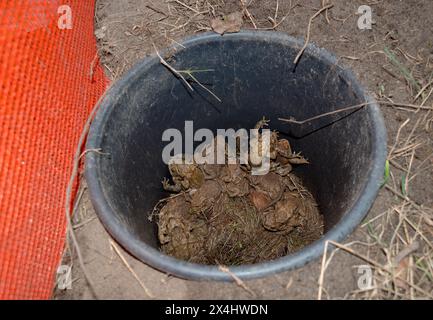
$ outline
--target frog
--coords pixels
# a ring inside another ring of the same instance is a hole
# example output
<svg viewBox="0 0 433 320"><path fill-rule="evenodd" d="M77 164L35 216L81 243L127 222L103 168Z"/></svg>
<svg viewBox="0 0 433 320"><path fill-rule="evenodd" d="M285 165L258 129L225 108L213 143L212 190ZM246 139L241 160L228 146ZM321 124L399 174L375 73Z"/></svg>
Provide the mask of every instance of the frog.
<svg viewBox="0 0 433 320"><path fill-rule="evenodd" d="M283 177L288 176L292 171L294 165L298 165L309 164L309 161L305 158L299 153L295 153L293 152L289 142L287 139L278 139L278 137L274 143L273 147L277 156L272 160L276 160L271 164L271 170Z"/></svg>
<svg viewBox="0 0 433 320"><path fill-rule="evenodd" d="M252 137L250 141L250 146L257 148L258 154L251 153L249 159L249 167L258 167L262 165L263 159L266 155L262 154L262 149L269 149L269 158L274 161L278 155L277 150L278 138L278 134L275 130L270 133L270 140L265 142L270 146L263 146L264 141L261 132L256 137ZM259 130L264 128L268 126L270 121L264 118L258 121L254 127L254 129Z"/></svg>
<svg viewBox="0 0 433 320"><path fill-rule="evenodd" d="M172 177L174 184L170 184L168 179L164 178L162 182L164 190L171 192L177 193L191 189L197 189L201 187L206 180L211 180L217 178L221 169L221 165L207 164L199 164L195 162L188 164L183 163L184 157L182 154L182 161L175 161L178 157L172 159L168 165L169 171Z"/></svg>
<svg viewBox="0 0 433 320"><path fill-rule="evenodd" d="M194 163L190 164L186 164L170 163L168 166L174 185L170 184L168 179L164 178L162 182L164 190L177 193L191 189L198 189L202 185L205 180L205 175L202 169L198 164Z"/></svg>
<svg viewBox="0 0 433 320"><path fill-rule="evenodd" d="M249 177L250 182L253 188L257 191L263 193L271 199L269 200L278 200L281 196L284 191L285 187L282 182L282 177L277 174L273 172L270 172L265 175L257 176L253 175Z"/></svg>
<svg viewBox="0 0 433 320"><path fill-rule="evenodd" d="M189 204L186 199L185 195L181 195L170 198L162 209L159 215L158 230L158 235L161 246L164 252L177 258L194 262L194 259L202 249L202 240L208 233L207 224L198 219L198 217L190 214L189 211Z"/></svg>
<svg viewBox="0 0 433 320"><path fill-rule="evenodd" d="M286 139L280 139L276 141L275 149L277 154L276 161L282 165L290 164L293 165L309 164L309 161L305 158L299 153L293 152L290 144L288 140Z"/></svg>
<svg viewBox="0 0 433 320"><path fill-rule="evenodd" d="M266 211L263 218L263 226L266 230L276 232L284 232L284 233L292 231L295 228L301 226L304 222L304 220L301 200L297 196L295 193L289 192L285 192L282 197L275 205L274 209Z"/></svg>
<svg viewBox="0 0 433 320"><path fill-rule="evenodd" d="M270 159L275 160L282 166L289 164L295 165L302 164L309 164L309 161L303 157L300 153L293 152L289 142L287 139L279 139L278 131L272 131L270 138ZM264 118L257 122L254 128L258 130L268 126L270 121ZM261 148L262 140L261 136L259 133L258 142Z"/></svg>
<svg viewBox="0 0 433 320"><path fill-rule="evenodd" d="M250 188L249 182L247 178L247 174L243 171L240 164L228 164L222 168L221 173L221 181L224 182L224 187L225 191L231 198L236 197L241 197L247 195L249 192L249 186Z"/></svg>
<svg viewBox="0 0 433 320"><path fill-rule="evenodd" d="M214 204L218 199L221 193L221 187L217 181L211 180L206 180L202 186L193 192L191 192L189 196L187 201L189 202L191 207L190 212L194 214L201 214L206 216L212 208Z"/></svg>

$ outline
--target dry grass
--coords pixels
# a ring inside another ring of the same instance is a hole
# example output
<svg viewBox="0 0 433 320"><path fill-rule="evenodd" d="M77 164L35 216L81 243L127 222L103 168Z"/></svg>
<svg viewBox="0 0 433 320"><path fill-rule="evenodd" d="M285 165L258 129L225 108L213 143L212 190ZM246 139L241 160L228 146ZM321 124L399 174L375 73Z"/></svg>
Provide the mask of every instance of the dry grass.
<svg viewBox="0 0 433 320"><path fill-rule="evenodd" d="M357 290L347 293L345 298L358 299L433 299L433 209L415 201L411 186L415 178L422 179L423 175L433 170L433 153L429 153L424 159L417 156L422 148L432 151L432 141L428 138L430 130L432 107L425 104L431 98L431 93L427 93L419 106L401 103L395 103L391 100L385 101L387 107L401 108L409 112L410 117L403 121L396 133L390 140L388 160L391 166L389 181L384 186L385 192L389 192L393 204L383 212L363 223L361 227L365 237L365 242L356 242L343 245L338 243L328 242L325 249L319 280L319 287L318 298L322 299L326 289L326 271L337 253L341 251L354 256L371 266L373 273L373 280L370 288L363 290ZM428 91L431 81L427 85L417 91L413 101L415 101ZM427 179L424 184L432 184ZM332 250L328 256L327 249ZM412 85L408 80L408 87Z"/></svg>
<svg viewBox="0 0 433 320"><path fill-rule="evenodd" d="M125 258L121 251L112 239L109 239L109 243L111 247L116 253L119 257L124 265L137 281L144 291L146 295L150 298L156 298L143 282L140 278L135 272Z"/></svg>
<svg viewBox="0 0 433 320"><path fill-rule="evenodd" d="M345 298L368 299L433 299L433 244L432 240L433 210L415 204L409 199L404 199L399 192L389 188L402 198L400 203L390 208L375 218L363 224L362 228L366 231L366 243L351 243L344 245L332 242L326 244L334 248L328 259L326 253L323 257L321 274L319 278L319 291L318 298L321 300L325 285L324 281L325 273L336 253L341 250L358 258L373 268L373 277L372 286L368 289L349 292Z"/></svg>
<svg viewBox="0 0 433 320"><path fill-rule="evenodd" d="M130 15L130 19L127 23L116 16L103 17L103 7L97 10L98 15L95 17L98 41L102 63L105 67L112 79L117 79L138 60L151 53L143 50L143 41L154 43L158 47L166 47L170 45L181 46L176 40L188 34L193 34L202 31L211 31L209 20L221 14L221 9L225 2L221 0L170 0L163 3L165 4L157 3L149 5ZM109 40L112 36L120 41L114 42ZM111 33L111 37L106 34ZM130 36L125 38L125 34Z"/></svg>
<svg viewBox="0 0 433 320"><path fill-rule="evenodd" d="M361 229L364 235L364 242L352 242L345 245L331 242L326 244L320 273L318 299L323 298L324 294L330 298L326 289L326 271L339 251L354 256L371 266L373 273L372 286L365 290L357 290L347 293L345 298L378 299L433 299L433 208L427 206L421 201L415 201L419 196L420 184L432 185L433 165L432 117L433 105L433 74L427 74L427 62L420 56L411 55L398 46L392 46L392 50L385 45L383 50L368 52L366 56L372 53L382 53L387 63L385 71L405 84L409 102L395 102L392 98L379 91L377 98L382 107L391 108L396 112L403 111L407 118L403 118L398 130L390 136L388 160L390 165L389 177L385 180L382 192L387 193L391 203L386 209L363 223ZM417 181L417 185L412 186Z"/></svg>
<svg viewBox="0 0 433 320"><path fill-rule="evenodd" d="M299 1L292 5L292 1L284 13L281 7L280 0L274 0L273 9L268 13L262 12L255 17L249 9L250 5L257 7L255 2L243 0L236 1L218 0L168 0L145 6L136 11L131 9L130 18L126 21L117 15L105 16L105 7L98 1L95 19L96 29L96 34L98 41L100 59L108 74L113 80L121 77L137 61L149 54L155 53L144 47L142 42L154 43L158 49L170 46L181 49L182 45L177 41L182 37L204 31L211 31L211 20L217 17L221 17L236 11L244 13L244 29L274 30L283 23L295 7L299 6Z"/></svg>

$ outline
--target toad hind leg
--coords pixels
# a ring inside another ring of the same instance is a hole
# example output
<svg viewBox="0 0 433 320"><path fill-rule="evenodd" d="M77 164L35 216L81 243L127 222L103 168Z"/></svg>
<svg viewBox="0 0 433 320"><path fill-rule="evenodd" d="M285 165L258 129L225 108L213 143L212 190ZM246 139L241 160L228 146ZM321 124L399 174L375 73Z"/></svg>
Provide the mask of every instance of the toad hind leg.
<svg viewBox="0 0 433 320"><path fill-rule="evenodd" d="M163 189L166 191L175 193L179 193L182 189L181 185L179 184L177 184L171 185L168 179L166 178L165 177L162 181Z"/></svg>

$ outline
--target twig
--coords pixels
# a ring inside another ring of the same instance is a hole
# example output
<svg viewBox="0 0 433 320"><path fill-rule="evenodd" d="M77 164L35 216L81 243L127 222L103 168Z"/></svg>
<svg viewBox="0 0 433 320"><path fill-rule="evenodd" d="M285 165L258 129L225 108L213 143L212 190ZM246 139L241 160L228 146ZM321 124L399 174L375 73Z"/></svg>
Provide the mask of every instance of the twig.
<svg viewBox="0 0 433 320"><path fill-rule="evenodd" d="M325 117L343 112L348 111L359 108L360 109L363 107L376 103L376 102L365 102L360 104L359 104L339 109L329 112L318 115L301 121L293 118L288 119L284 118L279 118L278 120L289 123L296 124L300 125L312 121ZM402 103L393 102L385 101L376 101L379 105L389 106L404 107L416 109L433 110L432 107L421 107L417 105Z"/></svg>
<svg viewBox="0 0 433 320"><path fill-rule="evenodd" d="M201 83L198 80L194 75L193 77L193 72L201 72L198 70L186 70L184 71L177 71L180 73L184 73L188 75L192 79L201 87L207 91L209 93L216 99L221 103L222 101L220 98L209 89ZM208 71L210 70L205 70L202 72Z"/></svg>
<svg viewBox="0 0 433 320"><path fill-rule="evenodd" d="M294 61L294 63L296 66L307 47L310 40L310 36L312 24L313 20L324 11L329 9L333 7L333 4L326 5L328 6L323 7L318 11L311 17L310 17L308 25L306 39L304 45L299 52L296 57Z"/></svg>
<svg viewBox="0 0 433 320"><path fill-rule="evenodd" d="M353 16L353 12L352 14L350 14L345 18L340 18L332 16L330 17L333 19L337 21L342 22L343 26L349 18Z"/></svg>
<svg viewBox="0 0 433 320"><path fill-rule="evenodd" d="M110 244L124 264L134 277L143 289L148 296L153 299L155 297L144 284L135 272L131 267L121 252L112 239L109 239Z"/></svg>
<svg viewBox="0 0 433 320"><path fill-rule="evenodd" d="M95 220L96 219L96 215L95 217L90 218L87 220L80 223L76 224L73 226L74 230L78 229L82 227Z"/></svg>
<svg viewBox="0 0 433 320"><path fill-rule="evenodd" d="M406 194L409 194L409 183L410 173L411 171L414 158L416 149L412 149L411 158L410 157L409 165L407 171L406 180L405 178L404 184L405 190L404 188Z"/></svg>
<svg viewBox="0 0 433 320"><path fill-rule="evenodd" d="M418 93L415 97L413 101L416 101L423 93L429 86L433 85L433 80L431 81L424 86Z"/></svg>
<svg viewBox="0 0 433 320"><path fill-rule="evenodd" d="M416 109L429 110L433 110L433 107L429 107L412 104L396 102L392 101L379 100L378 103L382 105L388 106L392 106L405 108Z"/></svg>
<svg viewBox="0 0 433 320"><path fill-rule="evenodd" d="M203 72L214 71L210 69L204 70L177 70L167 63L161 56L156 48L155 44L153 44L156 53L159 59L161 64L162 64L170 70L173 74L181 79L187 86L191 91L195 91L191 85L182 74L185 74L189 76L192 80L209 93L216 99L220 102L222 102L222 100L215 94L209 89L201 83L200 82L193 74L195 72Z"/></svg>
<svg viewBox="0 0 433 320"><path fill-rule="evenodd" d="M388 269L389 268L384 267L377 262L359 253L344 245L338 243L331 240L329 240L329 243L345 251L362 260L363 260L373 266L391 275L391 276L395 276L394 275L393 271ZM433 299L433 295L429 292L428 292L416 285L412 283L411 283L405 279L397 276L396 278L401 281L412 287L421 293Z"/></svg>
<svg viewBox="0 0 433 320"><path fill-rule="evenodd" d="M82 158L89 153L93 152L101 155L110 155L109 153L105 153L101 151L103 150L99 148L97 149L88 149L81 153L80 158L80 159Z"/></svg>
<svg viewBox="0 0 433 320"><path fill-rule="evenodd" d="M325 12L325 17L328 24L330 24L330 20L328 14L328 8ZM328 2L328 0L322 0L322 7L324 7Z"/></svg>
<svg viewBox="0 0 433 320"><path fill-rule="evenodd" d="M257 30L257 26L254 21L253 17L249 11L247 7L247 3L246 5L245 0L240 0L242 6L245 13L250 20L255 30L256 28Z"/></svg>
<svg viewBox="0 0 433 320"><path fill-rule="evenodd" d="M172 0L175 2L188 9L192 11L197 14L202 14L199 11L193 8L178 0Z"/></svg>
<svg viewBox="0 0 433 320"><path fill-rule="evenodd" d="M99 61L99 56L98 51L95 55L95 56L91 63L90 70L89 74L91 82L95 81L94 80L94 76L96 67Z"/></svg>
<svg viewBox="0 0 433 320"><path fill-rule="evenodd" d="M285 287L285 288L288 292L291 287L293 283L293 279L291 276L288 282Z"/></svg>
<svg viewBox="0 0 433 320"><path fill-rule="evenodd" d="M155 215L157 215L157 211L160 209L158 207L163 203L164 203L169 200L176 198L180 196L184 196L185 194L185 192L181 192L181 193L176 194L166 198L160 199L154 207L151 213L148 218L149 221L152 222Z"/></svg>
<svg viewBox="0 0 433 320"><path fill-rule="evenodd" d="M420 231L419 227L418 227L411 221L406 217L408 216L404 216L403 218L412 229L417 232L420 236L431 249L433 249L433 245L425 235Z"/></svg>
<svg viewBox="0 0 433 320"><path fill-rule="evenodd" d="M352 56L341 56L341 58L348 59L348 60L352 60L356 61L361 59L360 57Z"/></svg>
<svg viewBox="0 0 433 320"><path fill-rule="evenodd" d="M86 191L87 187L85 187L81 186L79 192L78 190L78 195L76 197L74 205L72 210L73 216L73 217L77 217L76 216L78 210L79 204L80 204L85 191Z"/></svg>
<svg viewBox="0 0 433 320"><path fill-rule="evenodd" d="M433 86L427 95L426 95L421 104L418 110L417 109L417 113L420 109L420 108L424 106L424 105L428 100L432 94L433 92Z"/></svg>
<svg viewBox="0 0 433 320"><path fill-rule="evenodd" d="M161 64L168 68L169 70L183 81L191 91L194 91L193 87L189 84L189 83L180 72L179 72L164 60L159 53L154 43L153 46L157 55L159 59Z"/></svg>
<svg viewBox="0 0 433 320"><path fill-rule="evenodd" d="M65 216L67 224L67 233L72 241L74 247L77 253L78 260L83 273L92 293L96 299L98 298L95 289L94 283L88 272L86 267L85 267L83 258L79 244L75 234L71 219L71 209L72 193L73 187L78 175L80 163L81 155L81 151L86 140L89 129L93 119L101 103L105 96L104 93L99 99L87 119L80 136L75 153L72 165L72 170L69 182L67 186L66 192L65 205ZM109 89L107 87L107 92Z"/></svg>
<svg viewBox="0 0 433 320"><path fill-rule="evenodd" d="M238 286L242 288L249 293L254 297L256 297L257 296L255 292L250 289L242 280L233 273L232 273L228 267L224 266L219 266L219 270L227 274L235 281Z"/></svg>
<svg viewBox="0 0 433 320"><path fill-rule="evenodd" d="M277 25L278 14L279 10L279 0L276 0L276 4L275 13L273 18L269 16L268 19L271 21L272 25L272 29L275 29ZM289 9L291 6L290 4L290 6Z"/></svg>
<svg viewBox="0 0 433 320"><path fill-rule="evenodd" d="M326 271L325 266L327 259L327 254L329 241L326 241L325 244L322 259L321 266L321 270L319 278L319 283L318 298L316 299L321 300L322 300L322 296L324 279L325 271Z"/></svg>
<svg viewBox="0 0 433 320"><path fill-rule="evenodd" d="M402 130L410 121L410 119L408 118L400 125L397 131L396 138L394 143L390 150L389 155L390 159L388 160L392 160L393 159L393 155L396 148L399 143L399 138Z"/></svg>
<svg viewBox="0 0 433 320"><path fill-rule="evenodd" d="M164 12L149 5L145 5L145 7L153 11L162 15L166 17L168 17L168 15Z"/></svg>
<svg viewBox="0 0 433 320"><path fill-rule="evenodd" d="M396 190L388 185L385 185L385 188L390 191L395 195L403 200L407 201L409 203L414 207L419 210L422 211L422 210L421 206L416 203L412 200L406 196L401 194L401 193Z"/></svg>
<svg viewBox="0 0 433 320"><path fill-rule="evenodd" d="M319 300L323 299L322 298L322 292L326 291L324 287L324 278L326 271L328 268L332 260L336 254L340 249L338 248L334 249L330 255L328 260L327 256L329 241L326 241L325 243L322 260L321 265L321 270L318 283L319 284L318 299ZM354 241L347 244L345 245L347 246L351 246L357 244L359 244L367 246L371 246L371 244L364 243L359 241Z"/></svg>
<svg viewBox="0 0 433 320"><path fill-rule="evenodd" d="M347 107L333 111L321 114L301 121L299 121L293 118L290 119L280 118L278 120L289 123L302 125L308 122L312 121L325 117L343 112L355 109L360 109L365 106L376 103L374 102L365 102L363 103Z"/></svg>

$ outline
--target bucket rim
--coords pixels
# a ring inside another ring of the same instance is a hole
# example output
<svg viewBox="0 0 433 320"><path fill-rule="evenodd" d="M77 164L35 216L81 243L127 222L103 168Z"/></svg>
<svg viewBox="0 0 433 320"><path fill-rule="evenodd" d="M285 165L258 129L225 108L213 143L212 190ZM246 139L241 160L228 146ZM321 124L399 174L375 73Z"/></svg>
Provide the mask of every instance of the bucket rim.
<svg viewBox="0 0 433 320"><path fill-rule="evenodd" d="M372 117L371 130L373 142L373 164L359 197L354 203L352 207L346 210L339 221L318 240L296 252L274 260L255 264L230 267L230 271L238 277L245 280L259 278L301 267L318 258L323 254L326 242L330 240L339 242L343 240L354 231L368 213L376 198L382 183L385 164L387 156L387 135L384 120L378 104L367 92L350 69L344 69L341 74L351 82L353 87L368 104L366 108ZM204 265L188 262L171 257L146 244L130 233L115 219L115 215L105 196L99 181L98 173L98 156L94 153L87 153L85 160L85 175L91 200L99 219L114 239L131 254L150 266L166 273L182 278L194 280L204 280L233 281L232 275L225 273L216 266ZM155 54L144 59L133 67L126 75L111 87L102 100L97 113L92 123L88 136L86 150L98 149L102 136L97 133L102 131L106 120L110 114L110 107L111 97L122 91L124 86L139 73L155 63L160 63ZM222 35L210 32L184 38L180 43L186 47L218 40L257 40L288 43L300 49L305 41L282 32L242 30L241 32ZM338 66L338 60L335 55L326 50L310 43L304 53L318 57L326 63Z"/></svg>

